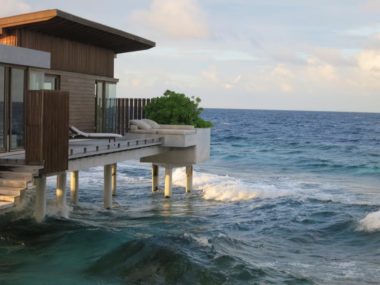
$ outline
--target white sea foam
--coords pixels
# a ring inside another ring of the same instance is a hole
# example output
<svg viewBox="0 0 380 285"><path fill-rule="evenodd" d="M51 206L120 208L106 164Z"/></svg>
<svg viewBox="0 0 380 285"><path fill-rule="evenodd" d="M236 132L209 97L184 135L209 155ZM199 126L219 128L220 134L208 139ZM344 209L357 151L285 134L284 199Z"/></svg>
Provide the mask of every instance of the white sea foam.
<svg viewBox="0 0 380 285"><path fill-rule="evenodd" d="M370 213L364 218L359 222L358 230L364 231L367 232L371 232L380 231L380 209L379 211Z"/></svg>
<svg viewBox="0 0 380 285"><path fill-rule="evenodd" d="M223 176L214 174L198 172L194 172L193 186L195 190L199 190L203 192L203 198L207 200L211 200L227 202L234 202L250 200L260 197L261 198L273 198L286 195L287 191L281 191L274 186L261 184L261 185L249 183L233 177L227 176ZM173 176L173 184L178 186L185 187L185 173L183 169L175 169Z"/></svg>
<svg viewBox="0 0 380 285"><path fill-rule="evenodd" d="M60 217L68 219L72 211L72 207L68 205L65 205L61 207L56 205L56 202L54 201L48 201L46 211L47 211L47 215L53 217Z"/></svg>

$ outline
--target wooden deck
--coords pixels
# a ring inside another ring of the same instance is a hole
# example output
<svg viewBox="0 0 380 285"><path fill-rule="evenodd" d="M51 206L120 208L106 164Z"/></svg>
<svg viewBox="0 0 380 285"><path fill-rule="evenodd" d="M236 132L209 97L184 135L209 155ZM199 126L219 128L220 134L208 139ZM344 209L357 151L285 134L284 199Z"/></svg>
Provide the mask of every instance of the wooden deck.
<svg viewBox="0 0 380 285"><path fill-rule="evenodd" d="M128 135L123 138L114 140L112 139L97 139L75 140L70 140L69 145L69 160L101 155L112 153L125 151L161 145L164 140L160 137L155 136L149 137L143 137Z"/></svg>
<svg viewBox="0 0 380 285"><path fill-rule="evenodd" d="M69 160L73 160L113 153L139 149L155 146L160 146L163 142L163 138L156 135L149 136L145 136L130 134L126 134L123 138L117 139L71 139L69 142ZM13 152L0 154L0 164L17 164L21 165L25 164L25 151Z"/></svg>

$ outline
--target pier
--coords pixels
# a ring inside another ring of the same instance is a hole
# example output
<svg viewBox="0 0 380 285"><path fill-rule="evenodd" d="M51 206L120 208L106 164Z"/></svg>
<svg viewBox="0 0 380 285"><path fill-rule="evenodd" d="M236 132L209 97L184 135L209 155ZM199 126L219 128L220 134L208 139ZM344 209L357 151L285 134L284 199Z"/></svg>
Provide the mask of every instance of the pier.
<svg viewBox="0 0 380 285"><path fill-rule="evenodd" d="M197 129L192 126L161 125L146 129L132 124L132 120L143 120L145 116L144 107L151 102L151 98L126 98L116 94L116 85L120 79L114 78L114 63L118 54L146 50L154 47L156 42L55 9L8 17L0 19L0 97L4 101L0 106L3 116L0 123L0 211L9 209L22 201L26 191L34 191L36 196L34 210L36 220L43 221L46 214L46 177L55 176L57 181L55 189L57 208L64 210L66 205L69 187L71 204L80 203L80 171L86 170L92 167L104 166L103 204L106 209L112 209L112 199L119 191L117 183L117 164L124 161L133 160L152 165L152 193L159 190L159 172L161 167L165 174L163 195L168 198L172 195L172 178L173 168L186 167L186 193L192 190L193 165L208 160L210 153L210 129ZM74 128L81 131L82 135L69 132ZM82 134L92 134L89 138Z"/></svg>
<svg viewBox="0 0 380 285"><path fill-rule="evenodd" d="M111 209L113 196L117 193L117 163L132 160L152 164L152 192L156 193L159 189L159 171L161 166L164 172L164 188L163 195L167 198L172 197L172 177L173 169L180 167L186 168L186 187L183 191L192 192L193 165L209 159L210 141L210 129L195 129L188 126L192 131L181 130L181 126L167 126L158 133L150 134L140 130L126 132L121 138L107 138L99 139L79 138L69 139L68 132L68 122L63 119L68 111L63 108L54 112L50 111L49 104L67 106L64 102L68 99L68 94L64 92L41 91L29 93L29 98L26 102L26 113L28 118L32 115L27 113L32 111L35 122L26 125L26 146L25 150L0 155L0 187L0 209L7 209L22 201L24 191L34 191L36 196L34 214L37 221L43 221L46 214L47 193L46 184L46 177L56 176L56 206L63 211L67 203L68 189L70 193L70 204L77 204L80 200L80 171L86 170L92 167L103 166L104 170L103 200L104 208ZM46 122L53 124L55 128L46 127ZM140 114L142 120L143 112L136 112L136 118ZM126 111L126 117L130 121L130 114ZM34 137L36 133L40 134L39 138ZM70 177L70 184L66 183Z"/></svg>

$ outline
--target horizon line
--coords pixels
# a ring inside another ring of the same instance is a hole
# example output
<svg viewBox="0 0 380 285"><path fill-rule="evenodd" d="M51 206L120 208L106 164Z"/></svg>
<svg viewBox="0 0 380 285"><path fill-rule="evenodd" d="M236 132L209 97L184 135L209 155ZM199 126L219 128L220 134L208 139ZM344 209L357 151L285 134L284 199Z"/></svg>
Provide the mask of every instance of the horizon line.
<svg viewBox="0 0 380 285"><path fill-rule="evenodd" d="M230 110L238 110L257 111L277 111L296 112L317 112L336 113L354 113L373 114L380 114L380 111L377 112L373 111L346 111L326 110L309 110L289 109L268 109L248 108L233 108L213 107L201 107L204 109L211 109Z"/></svg>

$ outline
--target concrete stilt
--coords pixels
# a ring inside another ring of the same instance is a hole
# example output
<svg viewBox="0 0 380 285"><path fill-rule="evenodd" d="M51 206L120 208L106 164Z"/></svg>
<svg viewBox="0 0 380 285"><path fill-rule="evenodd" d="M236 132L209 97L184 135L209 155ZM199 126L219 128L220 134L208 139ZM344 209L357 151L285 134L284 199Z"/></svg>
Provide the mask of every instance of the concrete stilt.
<svg viewBox="0 0 380 285"><path fill-rule="evenodd" d="M70 195L72 204L77 204L79 199L78 198L78 190L79 176L79 172L77 171L73 171L71 172L70 183Z"/></svg>
<svg viewBox="0 0 380 285"><path fill-rule="evenodd" d="M117 164L115 163L116 164L112 164L112 186L111 184L112 188L112 195L114 196L116 195L117 185Z"/></svg>
<svg viewBox="0 0 380 285"><path fill-rule="evenodd" d="M191 164L190 166L186 166L186 193L188 193L192 191L193 183L193 167Z"/></svg>
<svg viewBox="0 0 380 285"><path fill-rule="evenodd" d="M67 176L65 171L64 173L58 174L57 177L56 197L57 206L62 209L64 209L66 205L66 184Z"/></svg>
<svg viewBox="0 0 380 285"><path fill-rule="evenodd" d="M105 165L104 168L104 190L103 194L104 198L104 208L107 209L111 209L112 207L112 166L111 164L109 165Z"/></svg>
<svg viewBox="0 0 380 285"><path fill-rule="evenodd" d="M159 166L157 165L152 164L152 192L156 192L157 191L159 186L158 187L159 183Z"/></svg>
<svg viewBox="0 0 380 285"><path fill-rule="evenodd" d="M170 167L166 167L165 170L165 187L164 194L165 198L170 198L172 194L172 168Z"/></svg>
<svg viewBox="0 0 380 285"><path fill-rule="evenodd" d="M42 176L34 179L34 183L36 187L36 196L35 205L34 216L37 222L41 222L44 220L46 213L46 176Z"/></svg>

